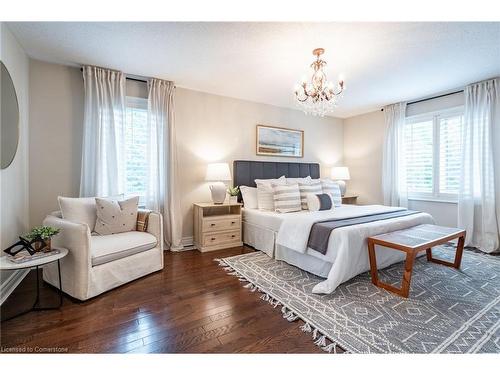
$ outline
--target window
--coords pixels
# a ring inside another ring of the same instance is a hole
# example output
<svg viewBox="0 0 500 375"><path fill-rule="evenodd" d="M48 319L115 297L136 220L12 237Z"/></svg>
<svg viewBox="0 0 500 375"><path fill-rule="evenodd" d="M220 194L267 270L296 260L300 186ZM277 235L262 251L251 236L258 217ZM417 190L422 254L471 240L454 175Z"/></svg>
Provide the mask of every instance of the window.
<svg viewBox="0 0 500 375"><path fill-rule="evenodd" d="M403 136L403 147L408 193L409 198L444 200L456 200L458 195L461 163L461 138L463 119L463 109L457 107L456 109L421 115L407 118Z"/></svg>
<svg viewBox="0 0 500 375"><path fill-rule="evenodd" d="M149 140L147 121L147 100L142 98L127 97L126 106L125 145L125 195L138 195L140 198L140 205L144 205L146 190L146 186L148 174L147 151Z"/></svg>

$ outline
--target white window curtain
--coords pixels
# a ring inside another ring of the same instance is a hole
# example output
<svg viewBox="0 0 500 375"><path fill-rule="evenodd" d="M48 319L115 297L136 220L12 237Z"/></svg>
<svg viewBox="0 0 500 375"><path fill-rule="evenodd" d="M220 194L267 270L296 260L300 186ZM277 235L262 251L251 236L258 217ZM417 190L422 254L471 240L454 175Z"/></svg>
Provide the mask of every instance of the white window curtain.
<svg viewBox="0 0 500 375"><path fill-rule="evenodd" d="M499 241L500 189L500 79L496 78L467 86L465 90L465 107L464 124L462 140L462 168L458 207L458 226L467 230L466 245L476 247L485 252L490 253L496 251L499 246Z"/></svg>
<svg viewBox="0 0 500 375"><path fill-rule="evenodd" d="M174 92L175 88L173 82L156 79L150 79L148 83L148 126L151 133L150 140L148 162L149 167L147 188L145 200L147 208L161 212L163 216L164 226L164 236L167 247L174 251L182 249L182 217L180 213L180 199L177 174L177 156L174 121Z"/></svg>
<svg viewBox="0 0 500 375"><path fill-rule="evenodd" d="M121 72L104 69L92 66L83 66L83 73L85 94L84 99L84 125L82 159L80 191L80 197L105 196L110 196L123 193L124 181L122 164L123 160L125 108L125 77Z"/></svg>
<svg viewBox="0 0 500 375"><path fill-rule="evenodd" d="M403 142L406 114L406 102L389 105L384 107L384 111L386 126L383 154L382 185L384 204L390 206L401 206L406 207L408 206L405 162L406 158L404 153Z"/></svg>

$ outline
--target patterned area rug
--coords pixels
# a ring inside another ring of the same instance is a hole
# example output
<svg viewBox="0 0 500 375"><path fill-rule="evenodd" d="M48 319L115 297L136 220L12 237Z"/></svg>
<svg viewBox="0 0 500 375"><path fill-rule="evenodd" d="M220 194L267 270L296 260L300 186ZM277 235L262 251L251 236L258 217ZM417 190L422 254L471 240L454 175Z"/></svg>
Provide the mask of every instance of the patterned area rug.
<svg viewBox="0 0 500 375"><path fill-rule="evenodd" d="M290 321L301 319L304 323L301 330L312 333L316 345L329 352L336 351L337 346L352 353L500 353L500 257L464 251L461 270L426 262L425 256L417 259L414 268L411 287L410 298L406 299L374 286L371 282L369 273L362 274L341 285L335 292L329 295L315 295L310 291L321 279L284 262L275 260L260 252L249 253L219 260L228 272L249 283L245 287L263 292L262 299L267 301L275 307L281 304L283 317ZM400 263L379 271L380 279L399 286L404 266ZM454 251L444 246L433 250L434 256L452 260Z"/></svg>

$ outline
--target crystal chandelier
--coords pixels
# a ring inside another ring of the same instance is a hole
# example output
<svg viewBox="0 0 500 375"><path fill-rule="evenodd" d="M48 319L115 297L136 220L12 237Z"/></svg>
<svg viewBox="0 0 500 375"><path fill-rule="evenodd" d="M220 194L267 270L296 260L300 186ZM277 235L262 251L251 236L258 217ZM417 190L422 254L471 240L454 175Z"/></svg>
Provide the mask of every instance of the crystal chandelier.
<svg viewBox="0 0 500 375"><path fill-rule="evenodd" d="M311 78L311 82L307 82L304 78L301 83L295 86L295 97L299 105L306 113L322 117L333 110L337 105L338 98L341 98L344 90L344 81L340 79L336 85L332 82L327 80L326 74L323 70L327 63L319 58L324 52L324 48L317 48L313 50L313 54L317 59L310 65L314 72Z"/></svg>

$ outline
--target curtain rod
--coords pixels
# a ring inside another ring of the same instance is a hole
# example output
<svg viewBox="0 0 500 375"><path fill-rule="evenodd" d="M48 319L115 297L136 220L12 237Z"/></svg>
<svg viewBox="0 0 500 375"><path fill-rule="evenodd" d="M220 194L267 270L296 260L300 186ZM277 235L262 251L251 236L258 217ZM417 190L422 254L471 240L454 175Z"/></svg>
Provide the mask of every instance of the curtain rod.
<svg viewBox="0 0 500 375"><path fill-rule="evenodd" d="M125 78L128 80L130 80L140 82L147 83L148 81L144 79L135 78L126 76ZM80 69L81 73L83 71L83 67L81 67Z"/></svg>
<svg viewBox="0 0 500 375"><path fill-rule="evenodd" d="M456 94L463 92L465 90L460 90L452 92L446 94L438 95L436 96L423 99L417 100L407 103L407 105L410 105L431 100ZM383 107L380 111L384 111Z"/></svg>

